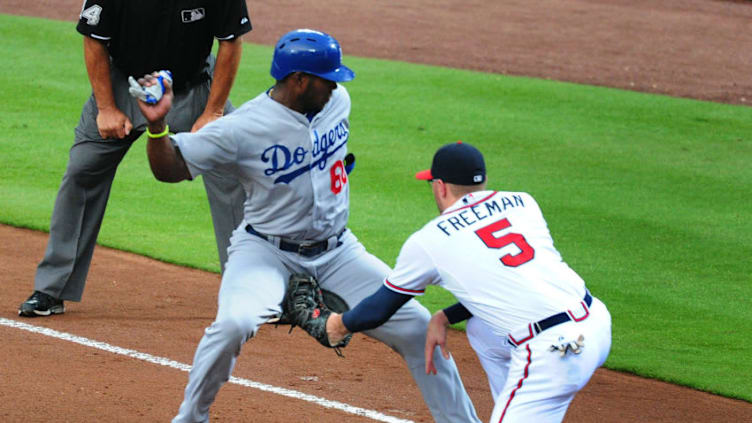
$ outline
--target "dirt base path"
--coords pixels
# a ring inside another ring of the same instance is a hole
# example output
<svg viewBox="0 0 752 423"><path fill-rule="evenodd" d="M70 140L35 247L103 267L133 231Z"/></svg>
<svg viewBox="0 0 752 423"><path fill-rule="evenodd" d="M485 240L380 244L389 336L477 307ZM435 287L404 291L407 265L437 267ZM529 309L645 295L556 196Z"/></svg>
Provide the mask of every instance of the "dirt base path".
<svg viewBox="0 0 752 423"><path fill-rule="evenodd" d="M30 292L33 273L46 244L47 234L0 225L0 272L3 276L3 288L0 297L0 319L39 326L190 365L197 342L215 315L218 275L176 266L100 246L96 250L85 296L81 303L67 303L66 314L50 318L22 319L15 314L19 304ZM0 371L0 421L94 421L103 416L112 421L168 421L178 408L188 374L176 370L11 327L0 325L2 367ZM432 421L416 387L399 357L385 346L358 334L341 360L298 330L289 335L286 327L267 326L243 349L233 376L301 392L417 422ZM731 422L752 421L752 404L602 369L575 399L565 420L569 422ZM288 422L301 418L306 422L346 421L365 422L374 421L305 402L228 383L221 391L213 408L213 422ZM449 343L467 389L482 419L488 421L493 403L485 375L463 333L453 332ZM284 358L293 354L299 358L293 360Z"/></svg>
<svg viewBox="0 0 752 423"><path fill-rule="evenodd" d="M752 3L743 1L679 0L660 1L573 0L564 2L414 0L377 2L331 0L327 2L281 0L248 4L255 29L245 40L270 45L285 31L299 27L322 28L339 38L347 54L385 58L623 88L745 105L752 99ZM170 265L110 249L97 247L83 303L69 303L65 315L47 319L20 320L16 315L17 305L30 294L35 267L46 245L47 234L0 225L0 268L4 283L0 296L0 357L0 421L124 421L168 421L178 408L187 375L179 370L39 334L17 326L31 324L190 365L197 341L214 316L218 275ZM397 355L381 344L357 335L344 360L327 353L299 331L288 336L286 328L266 327L242 352L233 376L297 391L418 422L432 421L419 393ZM574 401L567 416L568 422L706 422L752 421L752 404L602 369ZM226 384L213 407L213 422L374 421L370 419L235 384ZM493 405L485 375L462 333L452 333L450 344L467 388L482 419L488 420ZM80 0L0 0L0 12L75 21L81 6ZM301 358L293 361L280 358L294 351Z"/></svg>

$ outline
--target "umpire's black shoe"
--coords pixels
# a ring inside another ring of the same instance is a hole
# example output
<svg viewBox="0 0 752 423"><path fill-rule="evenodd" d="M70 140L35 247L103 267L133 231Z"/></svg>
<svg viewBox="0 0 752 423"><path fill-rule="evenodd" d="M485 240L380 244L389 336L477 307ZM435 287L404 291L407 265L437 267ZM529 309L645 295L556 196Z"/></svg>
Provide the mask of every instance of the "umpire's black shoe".
<svg viewBox="0 0 752 423"><path fill-rule="evenodd" d="M36 290L19 308L18 312L19 316L31 317L44 316L48 316L52 314L63 314L65 310L63 300L56 299L49 295Z"/></svg>

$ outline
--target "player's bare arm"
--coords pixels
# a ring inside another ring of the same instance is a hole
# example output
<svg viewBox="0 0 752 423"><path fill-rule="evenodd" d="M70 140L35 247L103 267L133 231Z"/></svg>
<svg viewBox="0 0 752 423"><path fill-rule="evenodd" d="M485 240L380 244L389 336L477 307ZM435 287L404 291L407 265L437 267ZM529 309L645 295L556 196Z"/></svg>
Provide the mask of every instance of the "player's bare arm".
<svg viewBox="0 0 752 423"><path fill-rule="evenodd" d="M433 362L433 353L437 345L440 346L441 352L443 357L448 360L451 357L449 351L446 345L447 335L447 329L449 325L449 321L443 310L439 310L434 314L429 322L426 334L425 352L426 368L426 374L436 374L437 372Z"/></svg>
<svg viewBox="0 0 752 423"><path fill-rule="evenodd" d="M473 317L472 313L461 303L457 302L451 306L447 307L442 310L437 311L429 322L426 334L425 352L426 364L426 374L436 374L437 372L433 362L433 352L436 346L440 346L442 355L445 359L449 359L450 355L449 351L446 345L447 335L447 330L450 325L461 322Z"/></svg>
<svg viewBox="0 0 752 423"><path fill-rule="evenodd" d="M148 122L147 127L148 131L147 154L152 172L157 180L164 182L177 182L191 178L184 160L169 138L167 125L164 119L172 107L173 93L172 88L169 82L163 82L165 87L165 91L160 100L154 104L149 104L141 100L137 101L141 112ZM160 83L157 72L138 79L138 83L144 87L149 87Z"/></svg>
<svg viewBox="0 0 752 423"><path fill-rule="evenodd" d="M96 120L100 136L104 139L116 138L121 139L130 134L132 127L131 121L122 111L117 108L114 98L110 76L110 65L109 54L105 44L85 35L83 40L85 64L98 109L98 114Z"/></svg>
<svg viewBox="0 0 752 423"><path fill-rule="evenodd" d="M332 313L327 320L326 325L326 330L330 345L335 345L342 341L350 332L344 324L342 320L342 314Z"/></svg>
<svg viewBox="0 0 752 423"><path fill-rule="evenodd" d="M196 121L192 127L191 132L197 131L202 127L224 115L224 107L227 100L237 72L242 53L242 42L240 38L233 39L220 41L217 56L212 83L207 104L203 113Z"/></svg>

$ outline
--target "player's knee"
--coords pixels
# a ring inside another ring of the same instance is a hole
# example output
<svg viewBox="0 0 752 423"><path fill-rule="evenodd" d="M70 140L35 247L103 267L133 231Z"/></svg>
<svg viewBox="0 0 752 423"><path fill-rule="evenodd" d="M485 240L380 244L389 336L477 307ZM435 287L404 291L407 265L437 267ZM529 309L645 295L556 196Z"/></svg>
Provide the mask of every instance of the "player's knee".
<svg viewBox="0 0 752 423"><path fill-rule="evenodd" d="M247 314L235 314L231 315L226 315L219 318L207 329L207 332L214 331L221 333L223 338L229 340L236 340L242 343L245 342L253 336L261 323L261 319Z"/></svg>
<svg viewBox="0 0 752 423"><path fill-rule="evenodd" d="M422 359L423 355L427 325L428 321L419 318L411 319L394 319L387 322L388 323L375 331L374 336L380 339L397 352L405 357L418 357Z"/></svg>
<svg viewBox="0 0 752 423"><path fill-rule="evenodd" d="M414 299L412 299L403 306L390 320L405 321L412 323L412 325L405 325L410 326L417 328L421 328L424 332L431 318L430 312L422 305Z"/></svg>

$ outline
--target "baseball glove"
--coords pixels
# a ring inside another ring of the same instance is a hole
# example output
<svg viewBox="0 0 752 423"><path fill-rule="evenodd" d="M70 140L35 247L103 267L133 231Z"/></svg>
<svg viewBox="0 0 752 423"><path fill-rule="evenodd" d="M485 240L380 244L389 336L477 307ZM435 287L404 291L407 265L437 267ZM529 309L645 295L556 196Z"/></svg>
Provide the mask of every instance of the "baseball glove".
<svg viewBox="0 0 752 423"><path fill-rule="evenodd" d="M302 274L292 274L289 279L287 292L283 301L283 315L281 320L291 323L291 330L296 326L300 327L324 346L334 349L338 356L342 356L341 348L346 347L351 338L351 334L335 345L330 344L326 330L326 321L332 312L341 313L349 309L345 301L340 297L332 292L322 290L314 277Z"/></svg>

